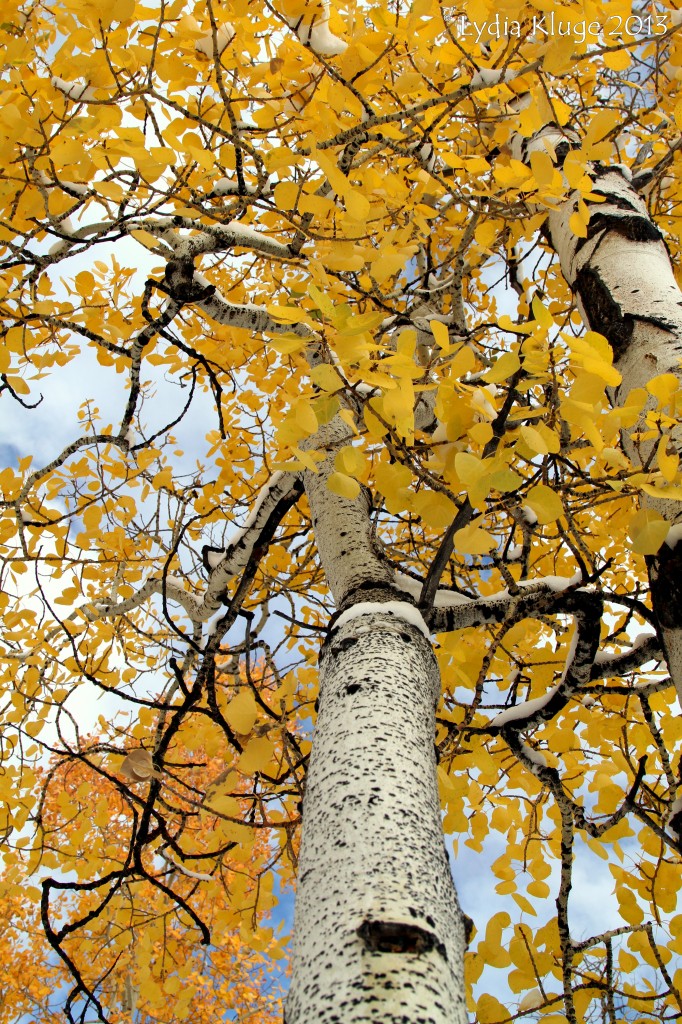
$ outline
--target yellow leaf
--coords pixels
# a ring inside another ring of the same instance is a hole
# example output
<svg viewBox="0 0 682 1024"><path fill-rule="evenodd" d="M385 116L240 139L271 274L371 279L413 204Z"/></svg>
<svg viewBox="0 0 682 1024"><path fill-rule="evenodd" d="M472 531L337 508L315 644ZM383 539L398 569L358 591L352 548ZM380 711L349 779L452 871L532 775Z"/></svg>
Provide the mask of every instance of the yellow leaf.
<svg viewBox="0 0 682 1024"><path fill-rule="evenodd" d="M473 370L476 362L474 353L468 345L462 345L456 353L449 363L450 372L453 378L458 378L460 379Z"/></svg>
<svg viewBox="0 0 682 1024"><path fill-rule="evenodd" d="M268 305L266 310L274 319L280 322L295 324L306 322L310 323L309 317L305 311L299 307L293 307L273 305Z"/></svg>
<svg viewBox="0 0 682 1024"><path fill-rule="evenodd" d="M286 211L294 210L300 191L300 186L293 182L287 181L277 183L273 191L276 206L279 210Z"/></svg>
<svg viewBox="0 0 682 1024"><path fill-rule="evenodd" d="M491 488L503 492L508 492L513 491L522 485L523 481L522 477L512 470L508 469L499 470L490 475L490 480Z"/></svg>
<svg viewBox="0 0 682 1024"><path fill-rule="evenodd" d="M574 235L578 237L587 238L588 233L586 224L578 212L571 213L569 220L569 226Z"/></svg>
<svg viewBox="0 0 682 1024"><path fill-rule="evenodd" d="M657 464L663 476L668 482L672 482L676 477L679 461L679 455L675 450L669 454L667 450L670 439L666 436L662 436L660 440L657 449Z"/></svg>
<svg viewBox="0 0 682 1024"><path fill-rule="evenodd" d="M285 146L280 146L272 149L264 154L265 162L269 172L272 173L286 167L302 163L303 159L301 155L294 152Z"/></svg>
<svg viewBox="0 0 682 1024"><path fill-rule="evenodd" d="M654 377L649 380L646 385L646 390L653 396L657 398L661 407L665 406L669 403L680 387L680 381L674 374L666 373Z"/></svg>
<svg viewBox="0 0 682 1024"><path fill-rule="evenodd" d="M567 155L561 171L572 189L579 189L582 191L590 191L592 183L590 178L586 173L588 162L580 150L572 150Z"/></svg>
<svg viewBox="0 0 682 1024"><path fill-rule="evenodd" d="M588 146L594 143L600 142L605 139L611 133L613 129L620 125L621 115L620 111L614 108L605 108L594 113L586 130L585 141Z"/></svg>
<svg viewBox="0 0 682 1024"><path fill-rule="evenodd" d="M324 393L313 400L311 404L319 425L329 424L339 410L339 400L337 396Z"/></svg>
<svg viewBox="0 0 682 1024"><path fill-rule="evenodd" d="M604 336L594 331L587 331L582 338L570 338L569 343L572 353L587 372L592 373L602 378L606 385L613 387L618 386L622 379L621 374L613 367L612 362L613 355L611 347Z"/></svg>
<svg viewBox="0 0 682 1024"><path fill-rule="evenodd" d="M123 187L118 182L112 181L99 181L93 183L92 188L99 194L106 198L115 202L120 202L125 194Z"/></svg>
<svg viewBox="0 0 682 1024"><path fill-rule="evenodd" d="M640 964L639 960L629 952L621 948L618 955L618 960L620 969L628 973L630 973L639 968ZM678 933L682 935L682 932Z"/></svg>
<svg viewBox="0 0 682 1024"><path fill-rule="evenodd" d="M633 517L629 524L628 535L631 540L632 550L639 554L646 555L655 555L668 535L669 523L656 511L649 509L641 509Z"/></svg>
<svg viewBox="0 0 682 1024"><path fill-rule="evenodd" d="M311 436L318 428L318 424L316 416L309 399L298 399L293 407L295 423L307 434Z"/></svg>
<svg viewBox="0 0 682 1024"><path fill-rule="evenodd" d="M253 837L253 830L247 825L229 821L221 821L218 827L219 834L221 839L226 842L233 842L241 845L249 843ZM245 774L253 774L253 771L247 771L244 768Z"/></svg>
<svg viewBox="0 0 682 1024"><path fill-rule="evenodd" d="M361 477L365 470L367 465L367 459L364 453L359 449L351 445L347 445L338 452L335 458L335 468L342 474L354 477Z"/></svg>
<svg viewBox="0 0 682 1024"><path fill-rule="evenodd" d="M669 926L670 933L673 937L673 941L670 947L673 952L682 954L682 914L676 914L669 922L668 928Z"/></svg>
<svg viewBox="0 0 682 1024"><path fill-rule="evenodd" d="M483 375L483 379L489 383L499 383L509 379L520 367L520 360L518 355L513 352L507 352L500 356L489 370Z"/></svg>
<svg viewBox="0 0 682 1024"><path fill-rule="evenodd" d="M477 423L467 430L467 434L473 441L482 446L486 444L493 436L493 429L492 424L486 421Z"/></svg>
<svg viewBox="0 0 682 1024"><path fill-rule="evenodd" d="M328 319L333 320L335 313L335 308L330 298L313 284L309 283L307 290L309 295L318 307Z"/></svg>
<svg viewBox="0 0 682 1024"><path fill-rule="evenodd" d="M525 425L519 429L519 433L525 444L530 450L533 455L547 455L549 451L546 441L537 429L529 425Z"/></svg>
<svg viewBox="0 0 682 1024"><path fill-rule="evenodd" d="M315 150L311 155L325 175L333 189L337 194L345 197L346 193L352 191L352 187L349 181L338 167L335 161L325 151Z"/></svg>
<svg viewBox="0 0 682 1024"><path fill-rule="evenodd" d="M530 162L534 177L537 183L540 187L546 187L551 185L554 179L555 167L548 153L543 150L534 150L530 155Z"/></svg>
<svg viewBox="0 0 682 1024"><path fill-rule="evenodd" d="M555 38L548 46L543 59L543 68L547 74L559 76L568 71L571 66L573 52L575 44L573 37L570 35L563 38Z"/></svg>
<svg viewBox="0 0 682 1024"><path fill-rule="evenodd" d="M23 378L9 375L5 377L5 382L8 387L11 387L15 394L24 395L30 394L30 387Z"/></svg>
<svg viewBox="0 0 682 1024"><path fill-rule="evenodd" d="M549 453L558 453L561 449L561 439L555 430L550 428L544 423L539 422L535 428L542 438L546 446Z"/></svg>
<svg viewBox="0 0 682 1024"><path fill-rule="evenodd" d="M268 343L270 348L284 355L288 355L301 350L307 346L308 342L306 338L295 334L283 333L271 338Z"/></svg>
<svg viewBox="0 0 682 1024"><path fill-rule="evenodd" d="M428 491L420 491L414 498L414 512L428 525L436 529L442 529L451 523L456 513L456 508L454 504L445 494Z"/></svg>
<svg viewBox="0 0 682 1024"><path fill-rule="evenodd" d="M482 477L486 475L488 468L480 458L472 453L466 452L458 452L455 458L455 469L460 480L465 487L470 487L475 485Z"/></svg>
<svg viewBox="0 0 682 1024"><path fill-rule="evenodd" d="M508 164L496 164L493 173L495 178L502 187L507 188L514 188L519 187L527 183L532 176L532 172L526 165L515 159L511 159Z"/></svg>
<svg viewBox="0 0 682 1024"><path fill-rule="evenodd" d="M505 331L522 334L530 334L534 331L534 326L533 322L517 323L513 322L509 316L506 314L498 318L498 324L499 328Z"/></svg>
<svg viewBox="0 0 682 1024"><path fill-rule="evenodd" d="M491 218L487 218L476 227L474 235L476 242L481 246L486 249L490 248L498 236L501 226L500 222Z"/></svg>
<svg viewBox="0 0 682 1024"><path fill-rule="evenodd" d="M318 472L317 460L322 461L324 456L315 451L309 451L303 450L296 445L292 450L297 459L305 468L314 473Z"/></svg>
<svg viewBox="0 0 682 1024"><path fill-rule="evenodd" d="M644 912L637 902L635 895L630 889L620 888L615 892L619 903L620 914L628 924L637 925L641 923L644 917Z"/></svg>
<svg viewBox="0 0 682 1024"><path fill-rule="evenodd" d="M300 198L299 207L301 212L312 214L316 217L323 218L336 210L336 204L329 198L303 193Z"/></svg>
<svg viewBox="0 0 682 1024"><path fill-rule="evenodd" d="M467 157L464 164L469 175L483 174L490 170L490 165L484 157L480 156L474 156L472 157Z"/></svg>
<svg viewBox="0 0 682 1024"><path fill-rule="evenodd" d="M549 311L536 294L532 300L532 310L536 321L543 329L549 329L555 325L554 319Z"/></svg>
<svg viewBox="0 0 682 1024"><path fill-rule="evenodd" d="M508 1020L510 1015L508 1010L494 996L487 994L483 994L478 1000L476 1004L476 1013L479 1024L497 1024L499 1022Z"/></svg>
<svg viewBox="0 0 682 1024"><path fill-rule="evenodd" d="M627 49L624 49L603 54L603 60L605 65L612 70L617 71L624 71L629 67L632 59L630 54Z"/></svg>
<svg viewBox="0 0 682 1024"><path fill-rule="evenodd" d="M641 486L641 490L652 497L657 498L661 498L669 500L682 501L682 486L678 485L662 486L655 486L644 483Z"/></svg>
<svg viewBox="0 0 682 1024"><path fill-rule="evenodd" d="M410 486L412 478L409 468L399 463L392 464L380 463L376 468L374 474L376 485L379 491L384 495L386 506L391 513L405 510L411 500Z"/></svg>
<svg viewBox="0 0 682 1024"><path fill-rule="evenodd" d="M371 208L368 199L358 191L352 190L347 192L344 197L345 206L348 213L351 218L359 222L363 222L367 220Z"/></svg>
<svg viewBox="0 0 682 1024"><path fill-rule="evenodd" d="M504 968L509 966L511 962L507 949L498 943L490 943L486 940L479 943L477 950L477 954L483 958L487 966L498 968Z"/></svg>
<svg viewBox="0 0 682 1024"><path fill-rule="evenodd" d="M329 490L338 495L349 500L355 500L360 492L360 484L352 477L344 473L338 472L333 472L328 479L327 485Z"/></svg>
<svg viewBox="0 0 682 1024"><path fill-rule="evenodd" d="M134 229L129 232L130 236L139 242L148 249L152 249L159 245L159 239L150 232L144 229Z"/></svg>
<svg viewBox="0 0 682 1024"><path fill-rule="evenodd" d="M227 705L224 712L227 722L234 731L240 734L247 734L251 732L258 715L258 705L253 694L250 689L244 689L237 694Z"/></svg>
<svg viewBox="0 0 682 1024"><path fill-rule="evenodd" d="M368 404L363 411L363 415L369 436L371 440L377 440L383 437L386 433L387 429Z"/></svg>
<svg viewBox="0 0 682 1024"><path fill-rule="evenodd" d="M386 391L382 398L382 406L384 415L395 427L397 433L409 443L412 441L414 429L414 390L411 381L403 378L399 387Z"/></svg>
<svg viewBox="0 0 682 1024"><path fill-rule="evenodd" d="M239 770L245 774L250 775L258 770L267 771L268 766L274 752L273 740L265 736L250 739L239 759Z"/></svg>
<svg viewBox="0 0 682 1024"><path fill-rule="evenodd" d="M527 891L530 895L538 898L545 899L550 895L550 886L545 882L540 880L536 880L527 885Z"/></svg>
<svg viewBox="0 0 682 1024"><path fill-rule="evenodd" d="M434 339L436 343L444 353L447 353L451 347L449 336L449 330L445 323L435 320L430 320L429 323Z"/></svg>
<svg viewBox="0 0 682 1024"><path fill-rule="evenodd" d="M472 524L456 531L454 538L455 547L458 552L465 554L486 554L497 546L497 542L492 536L482 529Z"/></svg>
<svg viewBox="0 0 682 1024"><path fill-rule="evenodd" d="M229 817L239 817L241 809L238 799L225 792L211 792L208 793L202 805L208 813L212 812Z"/></svg>
<svg viewBox="0 0 682 1024"><path fill-rule="evenodd" d="M490 489L490 473L491 461L479 459L475 454L460 451L455 457L455 470L459 479L466 490L469 498L474 506L479 506L485 500Z"/></svg>
<svg viewBox="0 0 682 1024"><path fill-rule="evenodd" d="M524 913L527 913L533 916L537 916L537 912L529 901L522 895L518 893L513 893L512 897Z"/></svg>
<svg viewBox="0 0 682 1024"><path fill-rule="evenodd" d="M372 275L376 281L380 285L403 269L408 259L407 255L394 251L388 250L377 257L372 263Z"/></svg>
<svg viewBox="0 0 682 1024"><path fill-rule="evenodd" d="M543 484L539 484L530 489L526 497L526 502L535 513L539 524L544 525L554 521L563 513L563 506L560 496L548 486Z"/></svg>

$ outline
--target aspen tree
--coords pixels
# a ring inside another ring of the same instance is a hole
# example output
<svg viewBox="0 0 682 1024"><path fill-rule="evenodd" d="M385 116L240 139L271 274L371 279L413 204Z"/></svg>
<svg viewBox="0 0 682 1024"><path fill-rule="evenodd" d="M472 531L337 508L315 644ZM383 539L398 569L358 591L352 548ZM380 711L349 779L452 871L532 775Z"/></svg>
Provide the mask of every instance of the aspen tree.
<svg viewBox="0 0 682 1024"><path fill-rule="evenodd" d="M680 14L668 0L640 9L620 0L568 3L312 0L173 0L9 0L2 18L0 374L4 433L0 530L3 681L0 833L10 877L34 878L46 940L73 982L64 1005L69 1020L116 1019L123 984L153 1020L202 1018L230 986L227 962L210 957L219 935L237 933L239 955L284 954L269 917L294 883L296 902L286 1023L499 1024L539 1013L556 1022L658 1020L680 1013L680 781L680 290ZM596 873L613 898L598 921L580 919L581 880ZM190 951L205 964L189 987L179 965ZM107 832L111 802L120 808L117 830ZM473 906L468 865L476 855L476 896ZM109 837L91 844L93 823ZM139 911L147 893L154 919Z"/></svg>

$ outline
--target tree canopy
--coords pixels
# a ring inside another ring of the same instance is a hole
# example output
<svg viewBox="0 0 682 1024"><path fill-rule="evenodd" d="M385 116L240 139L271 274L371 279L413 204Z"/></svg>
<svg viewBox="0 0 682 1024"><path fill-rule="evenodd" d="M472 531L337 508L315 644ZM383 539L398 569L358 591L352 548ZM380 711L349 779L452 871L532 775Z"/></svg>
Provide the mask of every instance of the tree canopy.
<svg viewBox="0 0 682 1024"><path fill-rule="evenodd" d="M135 1011L163 1021L245 1014L250 990L276 985L266 959L283 951L266 918L297 870L302 804L318 706L318 651L333 629L383 608L432 640L442 681L434 735L444 830L458 851L493 857L490 900L477 910L466 958L470 1013L482 1024L534 1017L559 1022L673 1019L682 1012L680 884L682 687L680 474L682 298L679 288L682 17L671 3L384 0L174 0L5 0L0 31L3 90L0 100L0 389L5 437L0 530L3 692L0 743L4 897L13 908L19 883L40 910L46 936L41 1019L49 1019L49 988L69 974L71 1020L120 1019ZM619 914L591 935L577 931L571 911L575 864L607 863ZM16 952L33 929L36 920L24 906L2 940ZM274 1002L264 997L257 1020L274 1020Z"/></svg>

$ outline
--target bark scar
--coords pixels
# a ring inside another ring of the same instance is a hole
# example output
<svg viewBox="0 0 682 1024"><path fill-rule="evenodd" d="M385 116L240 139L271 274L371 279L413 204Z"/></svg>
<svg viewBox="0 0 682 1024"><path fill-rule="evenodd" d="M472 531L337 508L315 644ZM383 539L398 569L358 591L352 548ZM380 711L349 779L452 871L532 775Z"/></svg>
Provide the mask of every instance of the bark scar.
<svg viewBox="0 0 682 1024"><path fill-rule="evenodd" d="M380 921L367 919L357 928L357 933L363 941L367 949L373 952L406 953L424 954L434 949L447 961L447 956L445 946L434 933L417 925L404 922Z"/></svg>

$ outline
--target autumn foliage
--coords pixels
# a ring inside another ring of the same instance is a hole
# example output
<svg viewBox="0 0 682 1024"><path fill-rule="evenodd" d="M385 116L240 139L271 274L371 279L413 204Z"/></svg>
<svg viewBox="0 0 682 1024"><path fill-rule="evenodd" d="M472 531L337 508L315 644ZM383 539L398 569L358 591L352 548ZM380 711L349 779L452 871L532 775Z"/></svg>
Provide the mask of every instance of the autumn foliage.
<svg viewBox="0 0 682 1024"><path fill-rule="evenodd" d="M489 898L477 908L467 962L470 1010L476 1021L659 1021L682 1014L680 710L664 656L647 570L673 536L670 511L682 498L679 458L682 392L679 374L653 372L645 387L625 389L614 345L586 322L547 235L547 218L569 202L572 235L590 239L606 197L594 184L600 167L620 164L679 264L682 43L673 4L494 2L232 1L5 0L0 28L3 92L0 101L0 391L8 432L0 502L2 938L0 1020L101 1019L159 1021L280 1020L286 944L272 915L295 875L306 770L316 712L318 649L335 608L307 491L322 471L328 492L349 503L368 500L367 557L395 570L395 587L419 604L433 635L443 682L435 739L445 832L457 858L467 851L492 861ZM573 923L574 872L604 862L615 898L606 926L590 934ZM567 145L518 149L550 124ZM513 708L537 699L539 711L516 728ZM553 10L574 28L561 36L541 22ZM506 31L472 30L504 13ZM576 26L584 20L599 27L582 41ZM49 402L63 388L68 411Z"/></svg>
<svg viewBox="0 0 682 1024"><path fill-rule="evenodd" d="M290 865L282 872L284 849L295 860L294 831L275 823L284 816L273 814L266 829L255 825L257 803L248 765L234 756L237 739L228 747L224 734L209 727L193 734L186 748L181 729L176 733L163 774L155 770L149 750L135 745L127 751L105 739L85 737L78 757L53 757L49 766L36 771L35 782L40 794L36 814L41 836L40 850L29 863L17 856L2 877L4 975L4 1008L9 1022L23 1012L39 1020L57 1018L80 996L96 992L100 1010L113 1021L128 1020L133 1012L145 1021L215 1020L236 1013L239 1019L268 1023L281 1019L280 997L284 978L283 949L266 920L274 904L273 885L277 874L280 892L287 887ZM254 725L259 713L253 689L228 675L218 686L234 728ZM145 827L156 832L153 851L140 852ZM150 785L157 787L151 825L145 823ZM49 943L60 948L63 961L56 960ZM269 843L273 834L282 836L282 843ZM43 878L54 867L58 876Z"/></svg>

